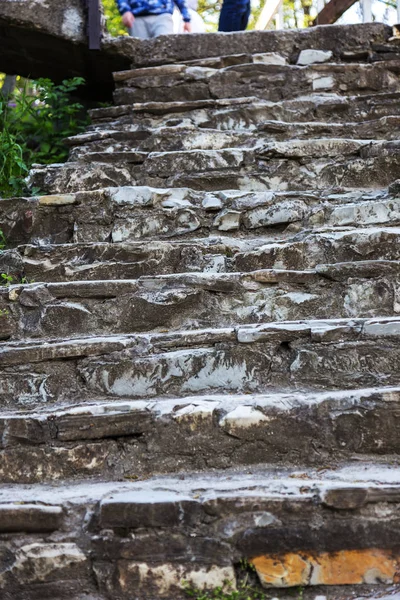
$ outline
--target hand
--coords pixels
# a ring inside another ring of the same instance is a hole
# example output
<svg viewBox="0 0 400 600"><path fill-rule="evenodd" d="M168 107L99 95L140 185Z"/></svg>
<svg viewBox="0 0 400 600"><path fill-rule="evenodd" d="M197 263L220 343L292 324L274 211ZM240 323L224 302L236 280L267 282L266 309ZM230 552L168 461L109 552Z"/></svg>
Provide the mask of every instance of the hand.
<svg viewBox="0 0 400 600"><path fill-rule="evenodd" d="M191 34L192 28L191 22L184 22L183 31Z"/></svg>
<svg viewBox="0 0 400 600"><path fill-rule="evenodd" d="M135 18L132 12L127 11L129 12L125 12L122 16L122 21L125 27L130 28L133 26Z"/></svg>

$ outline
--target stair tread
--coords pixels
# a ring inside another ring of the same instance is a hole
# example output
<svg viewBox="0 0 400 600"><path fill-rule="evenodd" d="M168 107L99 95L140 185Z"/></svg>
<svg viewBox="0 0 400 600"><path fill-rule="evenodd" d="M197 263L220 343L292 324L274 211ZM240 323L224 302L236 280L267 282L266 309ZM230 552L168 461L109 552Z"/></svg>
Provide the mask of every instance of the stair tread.
<svg viewBox="0 0 400 600"><path fill-rule="evenodd" d="M211 346L220 342L249 343L261 341L288 339L307 338L316 343L330 341L329 336L337 332L339 336L335 341L375 339L379 336L397 338L400 334L400 316L366 318L358 317L350 318L283 321L255 324L244 324L236 327L197 329L164 333L149 333L90 336L67 340L49 339L43 344L33 340L12 341L3 343L0 349L0 365L17 364L19 351L24 356L25 350L32 351L31 362L40 362L53 359L97 355L107 352L114 352L136 346L141 341L146 342L162 352L184 348L195 348L201 346ZM149 352L146 344L139 352ZM328 334L326 340L323 334Z"/></svg>
<svg viewBox="0 0 400 600"><path fill-rule="evenodd" d="M284 499L292 498L294 502L314 495L315 491L324 493L327 489L375 489L383 486L400 492L400 471L397 465L389 465L384 460L372 462L354 461L332 469L301 469L257 467L252 467L251 472L236 468L219 472L185 474L185 478L167 476L155 477L135 482L93 482L50 484L36 484L32 486L16 485L0 485L0 503L29 502L59 505L59 502L72 504L105 500L112 494L114 501L116 493L127 494L125 502L153 503L158 496L163 500L163 493L168 491L167 502L187 498L187 495L200 493L199 501L215 498L218 493L227 498L237 496L260 497ZM310 491L301 491L306 480ZM15 499L16 492L19 497Z"/></svg>

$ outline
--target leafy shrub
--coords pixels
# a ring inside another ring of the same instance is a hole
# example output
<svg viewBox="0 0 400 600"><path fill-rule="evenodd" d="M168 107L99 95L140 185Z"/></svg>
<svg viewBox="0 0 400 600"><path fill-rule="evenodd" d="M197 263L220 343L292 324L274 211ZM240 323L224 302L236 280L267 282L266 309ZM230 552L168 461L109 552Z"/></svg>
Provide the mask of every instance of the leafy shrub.
<svg viewBox="0 0 400 600"><path fill-rule="evenodd" d="M109 34L115 36L127 35L127 29L123 26L120 13L119 12L115 0L102 0L106 22L106 26Z"/></svg>
<svg viewBox="0 0 400 600"><path fill-rule="evenodd" d="M56 85L49 79L41 79L31 82L29 88L27 84L21 90L17 89L11 98L0 98L0 196L6 197L23 193L24 189L23 179L33 163L49 164L56 162L64 162L68 156L68 149L63 142L64 138L74 135L84 130L87 124L87 118L80 103L71 101L72 93L85 82L83 78L76 77Z"/></svg>
<svg viewBox="0 0 400 600"><path fill-rule="evenodd" d="M12 131L8 116L8 108L6 102L0 100L0 194L6 197L15 193L19 189L21 178L25 176L28 170L27 166L24 159L24 148L18 143L16 135Z"/></svg>

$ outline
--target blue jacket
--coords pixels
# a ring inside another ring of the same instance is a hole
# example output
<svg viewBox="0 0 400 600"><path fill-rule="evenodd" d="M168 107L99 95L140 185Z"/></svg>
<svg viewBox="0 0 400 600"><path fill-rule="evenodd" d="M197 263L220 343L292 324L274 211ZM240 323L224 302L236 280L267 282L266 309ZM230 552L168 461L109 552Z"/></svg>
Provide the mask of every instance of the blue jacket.
<svg viewBox="0 0 400 600"><path fill-rule="evenodd" d="M175 4L177 5L185 22L191 21L186 0L116 0L119 11L122 15L126 12L132 12L134 16L141 16L154 14L173 13Z"/></svg>

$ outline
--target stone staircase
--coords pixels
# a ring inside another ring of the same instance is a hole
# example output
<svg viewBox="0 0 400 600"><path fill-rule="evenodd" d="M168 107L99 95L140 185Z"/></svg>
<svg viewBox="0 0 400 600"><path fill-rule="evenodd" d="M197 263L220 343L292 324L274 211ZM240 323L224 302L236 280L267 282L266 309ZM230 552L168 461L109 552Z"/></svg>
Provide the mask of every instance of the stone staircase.
<svg viewBox="0 0 400 600"><path fill-rule="evenodd" d="M0 200L0 226L9 244L0 257L0 272L12 275L14 284L0 288L0 475L0 599L5 600L141 600L203 598L203 589L239 589L239 598L333 600L400 598L400 437L398 427L400 411L400 178L400 45L387 26L378 24L297 31L174 37L144 42L135 59L135 69L116 74L115 106L92 111L92 124L84 134L69 139L70 160L64 165L34 166L29 182L43 192L40 197Z"/></svg>

